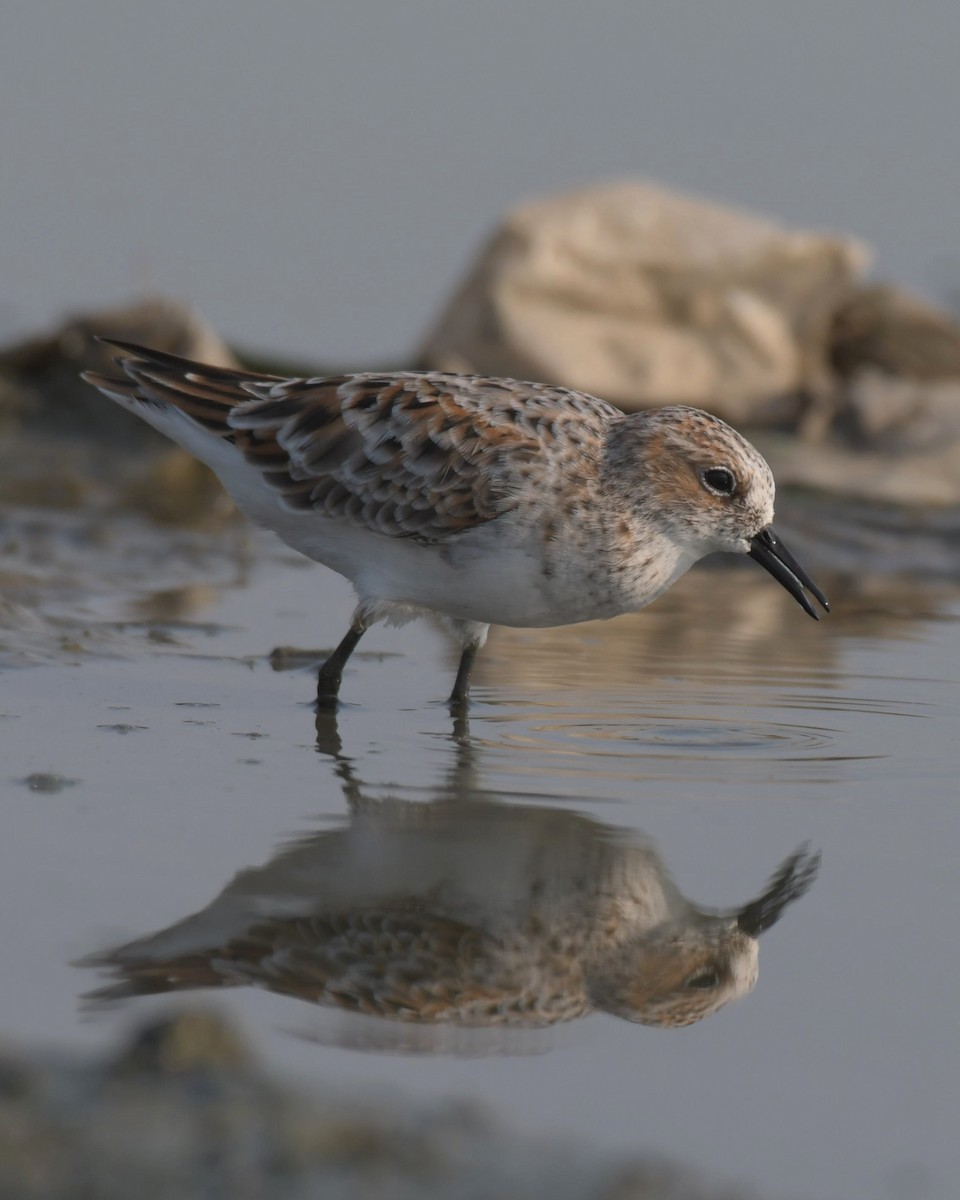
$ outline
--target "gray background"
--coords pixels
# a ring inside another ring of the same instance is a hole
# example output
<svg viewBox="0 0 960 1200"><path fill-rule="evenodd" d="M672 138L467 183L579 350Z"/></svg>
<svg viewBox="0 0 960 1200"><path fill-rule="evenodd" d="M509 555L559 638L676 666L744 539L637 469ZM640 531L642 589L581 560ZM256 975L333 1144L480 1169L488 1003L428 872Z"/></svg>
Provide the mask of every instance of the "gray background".
<svg viewBox="0 0 960 1200"><path fill-rule="evenodd" d="M0 336L35 327L68 309L109 304L149 288L190 300L231 340L348 364L407 356L497 215L518 198L605 178L643 175L768 212L790 223L855 231L875 247L879 273L945 296L960 280L955 240L960 164L958 149L960 7L952 0L905 5L886 0L792 4L765 1L640 3L635 0L423 0L148 3L124 0L8 0L0 17Z"/></svg>

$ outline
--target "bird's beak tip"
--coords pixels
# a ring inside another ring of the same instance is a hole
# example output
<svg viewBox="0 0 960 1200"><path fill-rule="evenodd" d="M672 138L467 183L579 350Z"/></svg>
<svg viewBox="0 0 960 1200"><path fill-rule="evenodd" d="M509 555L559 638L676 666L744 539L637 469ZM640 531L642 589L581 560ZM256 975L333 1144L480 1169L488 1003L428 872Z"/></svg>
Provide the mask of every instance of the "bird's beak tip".
<svg viewBox="0 0 960 1200"><path fill-rule="evenodd" d="M748 554L775 578L795 599L813 619L820 620L806 593L810 593L827 613L831 609L825 595L787 549L771 526L766 526L751 539Z"/></svg>

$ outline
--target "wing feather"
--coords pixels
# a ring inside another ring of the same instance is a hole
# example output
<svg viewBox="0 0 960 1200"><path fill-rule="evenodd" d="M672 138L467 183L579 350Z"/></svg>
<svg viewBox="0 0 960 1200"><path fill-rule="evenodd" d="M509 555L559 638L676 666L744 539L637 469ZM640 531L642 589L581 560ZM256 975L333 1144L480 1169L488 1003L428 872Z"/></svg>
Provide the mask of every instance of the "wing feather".
<svg viewBox="0 0 960 1200"><path fill-rule="evenodd" d="M541 384L434 373L363 373L326 378L286 379L209 366L117 341L122 379L89 376L90 381L108 393L151 406L172 406L208 431L235 445L288 509L352 521L391 536L435 542L494 520L517 506L518 491L532 464L560 463L552 453L560 425L576 426L578 438L599 443L608 423L621 415L609 405L583 394Z"/></svg>
<svg viewBox="0 0 960 1200"><path fill-rule="evenodd" d="M470 1025L520 1024L545 1025L579 1016L589 1009L579 965L557 959L545 973L541 961L530 961L530 952L511 953L500 940L473 926L414 906L408 909L356 910L312 916L264 919L221 946L157 960L149 955L108 956L99 963L113 972L117 980L91 994L90 1000L114 1000L133 995L202 987L258 986L300 999L391 1019L418 1022L455 1021Z"/></svg>

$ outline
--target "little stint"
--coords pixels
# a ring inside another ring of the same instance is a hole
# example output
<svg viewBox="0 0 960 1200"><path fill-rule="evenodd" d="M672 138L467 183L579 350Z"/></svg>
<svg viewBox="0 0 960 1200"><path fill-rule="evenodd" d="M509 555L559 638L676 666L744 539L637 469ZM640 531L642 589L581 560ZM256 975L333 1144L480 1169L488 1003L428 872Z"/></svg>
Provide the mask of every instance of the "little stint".
<svg viewBox="0 0 960 1200"><path fill-rule="evenodd" d="M397 624L426 613L435 614L458 641L462 651L451 703L465 708L473 663L491 624L525 627L564 625L634 611L656 599L697 560L716 550L750 554L816 619L806 588L826 611L827 599L771 529L775 486L770 469L756 449L722 420L694 408L674 406L627 415L602 400L561 387L511 380L425 372L361 373L330 378L288 379L209 366L111 339L118 351L116 378L88 372L83 378L211 466L242 511L297 550L350 579L359 599L348 632L318 672L318 703L335 704L345 664L369 625L383 619Z"/></svg>

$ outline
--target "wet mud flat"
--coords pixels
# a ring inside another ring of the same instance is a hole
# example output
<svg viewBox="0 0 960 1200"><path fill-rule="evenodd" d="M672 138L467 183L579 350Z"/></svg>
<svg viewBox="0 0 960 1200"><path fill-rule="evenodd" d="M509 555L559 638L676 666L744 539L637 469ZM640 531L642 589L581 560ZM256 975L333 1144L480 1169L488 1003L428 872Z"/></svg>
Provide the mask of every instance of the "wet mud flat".
<svg viewBox="0 0 960 1200"><path fill-rule="evenodd" d="M94 1196L101 1200L232 1200L238 1196L284 1200L310 1196L406 1198L474 1197L478 1200L551 1197L561 1200L734 1200L757 1194L715 1185L663 1159L605 1155L570 1142L509 1132L481 1107L460 1101L402 1107L323 1088L312 1095L283 1086L257 1065L240 1035L220 1018L198 1009L141 1028L108 1059L86 1062L49 1056L37 1061L9 1051L0 1058L0 1191L7 1200L68 1200Z"/></svg>

